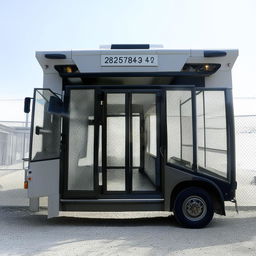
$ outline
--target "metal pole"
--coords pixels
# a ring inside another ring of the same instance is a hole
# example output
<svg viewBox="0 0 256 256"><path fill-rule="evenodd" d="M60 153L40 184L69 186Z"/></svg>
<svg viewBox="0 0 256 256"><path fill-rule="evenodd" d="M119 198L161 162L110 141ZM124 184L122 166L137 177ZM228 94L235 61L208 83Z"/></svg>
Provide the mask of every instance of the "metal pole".
<svg viewBox="0 0 256 256"><path fill-rule="evenodd" d="M26 129L28 127L29 113L26 113L26 118L25 125Z"/></svg>
<svg viewBox="0 0 256 256"><path fill-rule="evenodd" d="M24 132L23 137L23 158L24 160L25 158L25 153L26 145L25 147L26 143L26 132ZM28 127L29 113L26 113L25 126L25 128L29 128ZM25 161L23 160L23 169L25 169Z"/></svg>

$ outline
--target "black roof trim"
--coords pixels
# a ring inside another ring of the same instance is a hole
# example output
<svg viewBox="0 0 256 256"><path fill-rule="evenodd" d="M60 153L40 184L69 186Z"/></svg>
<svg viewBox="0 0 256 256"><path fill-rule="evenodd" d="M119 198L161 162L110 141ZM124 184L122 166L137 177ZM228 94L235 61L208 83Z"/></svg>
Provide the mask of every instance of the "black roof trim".
<svg viewBox="0 0 256 256"><path fill-rule="evenodd" d="M50 59L66 59L66 55L64 54L45 54L45 56L44 54L45 58Z"/></svg>
<svg viewBox="0 0 256 256"><path fill-rule="evenodd" d="M67 77L116 77L170 77L175 76L194 77L205 77L210 75L214 72L104 72L100 73L59 73L60 76L64 78Z"/></svg>
<svg viewBox="0 0 256 256"><path fill-rule="evenodd" d="M207 50L205 51L204 52L204 57L223 57L227 55L227 52L225 51Z"/></svg>
<svg viewBox="0 0 256 256"><path fill-rule="evenodd" d="M111 47L111 49L150 49L150 45L148 44L112 44Z"/></svg>

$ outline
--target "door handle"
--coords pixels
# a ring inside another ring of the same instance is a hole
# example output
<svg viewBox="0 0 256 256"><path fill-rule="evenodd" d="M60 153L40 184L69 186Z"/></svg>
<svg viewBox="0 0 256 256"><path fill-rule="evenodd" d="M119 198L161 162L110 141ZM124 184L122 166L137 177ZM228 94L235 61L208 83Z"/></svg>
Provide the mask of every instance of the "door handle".
<svg viewBox="0 0 256 256"><path fill-rule="evenodd" d="M36 126L35 129L35 133L36 135L45 134L49 134L53 132L51 130L42 128L43 127Z"/></svg>

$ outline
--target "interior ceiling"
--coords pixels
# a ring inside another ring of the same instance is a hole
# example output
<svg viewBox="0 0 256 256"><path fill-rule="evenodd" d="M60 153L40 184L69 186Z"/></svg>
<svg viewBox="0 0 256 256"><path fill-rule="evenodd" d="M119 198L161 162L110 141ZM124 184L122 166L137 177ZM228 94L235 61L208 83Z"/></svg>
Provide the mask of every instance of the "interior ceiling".
<svg viewBox="0 0 256 256"><path fill-rule="evenodd" d="M139 105L151 105L155 103L155 94L151 93L132 93L132 104ZM112 105L119 104L124 104L125 102L125 94L121 93L112 93L107 95L107 103Z"/></svg>

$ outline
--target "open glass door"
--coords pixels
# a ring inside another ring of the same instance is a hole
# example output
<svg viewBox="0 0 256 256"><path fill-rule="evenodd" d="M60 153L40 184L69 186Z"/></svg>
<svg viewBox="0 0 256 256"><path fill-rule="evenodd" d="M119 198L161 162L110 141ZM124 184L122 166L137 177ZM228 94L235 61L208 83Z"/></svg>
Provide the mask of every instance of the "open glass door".
<svg viewBox="0 0 256 256"><path fill-rule="evenodd" d="M49 104L52 97L60 100L58 96L49 89L35 89L34 96L34 101L32 119L32 141L30 149L30 162L47 160L56 159L60 157L60 148L61 126L61 119L60 115L56 115L49 112Z"/></svg>
<svg viewBox="0 0 256 256"><path fill-rule="evenodd" d="M61 102L60 98L49 89L35 89L34 96L31 132L30 157L29 169L27 173L28 182L28 194L29 198L37 198L44 196L48 196L55 199L49 200L49 209L55 209L49 211L49 216L57 216L58 208L50 206L52 202L58 203L59 189L60 154L61 124L61 116L50 111L51 106L50 101Z"/></svg>

